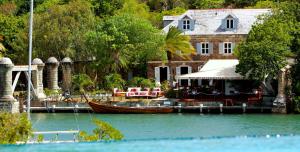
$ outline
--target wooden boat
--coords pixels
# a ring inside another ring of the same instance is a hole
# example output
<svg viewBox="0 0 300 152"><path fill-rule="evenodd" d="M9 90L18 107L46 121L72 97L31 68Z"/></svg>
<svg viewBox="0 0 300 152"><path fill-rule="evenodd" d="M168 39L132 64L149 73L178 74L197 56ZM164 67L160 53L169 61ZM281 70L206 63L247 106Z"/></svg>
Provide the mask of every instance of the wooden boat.
<svg viewBox="0 0 300 152"><path fill-rule="evenodd" d="M91 108L92 108L94 112L99 113L103 113L126 114L146 114L163 113L171 113L173 112L173 108L171 107L135 107L117 106L107 105L101 104L91 101L88 102L88 103Z"/></svg>

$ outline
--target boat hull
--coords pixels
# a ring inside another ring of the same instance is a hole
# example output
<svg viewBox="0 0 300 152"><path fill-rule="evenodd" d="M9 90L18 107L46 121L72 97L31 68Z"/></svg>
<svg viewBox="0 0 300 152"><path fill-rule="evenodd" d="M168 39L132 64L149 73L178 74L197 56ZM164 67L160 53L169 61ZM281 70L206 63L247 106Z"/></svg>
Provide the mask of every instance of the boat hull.
<svg viewBox="0 0 300 152"><path fill-rule="evenodd" d="M88 102L89 106L92 108L95 113L103 113L120 114L147 114L162 113L160 114L167 113L171 113L173 112L173 108L171 107L129 107L117 106L105 105L94 102Z"/></svg>

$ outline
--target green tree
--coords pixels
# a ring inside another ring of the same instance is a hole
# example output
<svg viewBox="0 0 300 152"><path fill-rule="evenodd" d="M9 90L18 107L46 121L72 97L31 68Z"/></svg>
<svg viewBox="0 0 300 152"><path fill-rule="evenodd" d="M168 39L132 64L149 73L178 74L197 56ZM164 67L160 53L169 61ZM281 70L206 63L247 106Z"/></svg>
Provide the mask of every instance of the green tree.
<svg viewBox="0 0 300 152"><path fill-rule="evenodd" d="M94 8L95 12L96 15L102 18L115 15L117 11L118 10L122 8L124 8L123 7L125 0L91 0Z"/></svg>
<svg viewBox="0 0 300 152"><path fill-rule="evenodd" d="M122 140L124 136L120 131L116 129L108 123L101 120L95 119L93 120L94 124L98 127L93 130L93 134L91 135L84 131L80 131L79 136L81 141L107 141L114 140L114 141L118 140Z"/></svg>
<svg viewBox="0 0 300 152"><path fill-rule="evenodd" d="M264 1L258 1L254 6L250 6L246 8L276 8L278 4L277 2L271 0L268 0Z"/></svg>
<svg viewBox="0 0 300 152"><path fill-rule="evenodd" d="M59 59L65 58L63 57L68 56L76 60L83 60L87 59L88 54L88 50L86 49L84 36L86 32L93 29L94 22L95 20L90 3L83 0L73 0L66 4L54 4L58 1L53 0L51 4L42 4L37 8L37 12L34 17L33 42L33 57L38 57L45 60L51 56L55 56ZM13 41L12 45L14 52L10 54L15 56L13 59L17 58L16 63L22 63L26 62L27 54L25 50L28 50L28 25L26 20L25 22L26 28L16 36L16 40ZM49 5L49 8L44 8Z"/></svg>
<svg viewBox="0 0 300 152"><path fill-rule="evenodd" d="M152 26L150 22L144 19L139 18L126 14L111 17L103 22L99 22L95 31L92 31L87 34L87 45L93 53L95 59L94 62L95 67L100 70L105 75L112 72L115 73L122 71L127 71L129 67L133 69L139 66L145 66L147 61L154 58L154 57L161 56L162 52L160 49L163 44L163 40L164 36L161 35L161 31Z"/></svg>
<svg viewBox="0 0 300 152"><path fill-rule="evenodd" d="M32 130L30 121L27 119L27 115L25 114L18 114L4 113L0 113L0 135L1 133L0 140L0 144L16 144L16 142L27 142L27 141L32 135Z"/></svg>
<svg viewBox="0 0 300 152"><path fill-rule="evenodd" d="M273 78L273 77L277 76L279 70L287 64L286 59L294 54L291 52L295 52L299 49L294 46L297 46L297 38L299 34L299 28L296 26L299 22L299 17L297 20L297 16L299 9L299 4L282 3L278 9L274 9L272 13L261 18L254 26L250 32L246 40L240 44L235 52L240 61L239 65L237 65L237 72L252 79L259 80L265 82L266 78L269 77Z"/></svg>
<svg viewBox="0 0 300 152"><path fill-rule="evenodd" d="M191 0L190 3L191 4L190 8L199 9L204 9L219 8L223 8L224 4L224 0Z"/></svg>
<svg viewBox="0 0 300 152"><path fill-rule="evenodd" d="M290 50L289 45L290 47L292 37L289 34L289 26L284 22L279 21L268 17L263 24L259 24L255 25L249 34L247 40L239 45L236 54L241 62L237 66L237 72L241 73L242 75L247 76L252 79L259 80L265 80L269 76L276 76L279 70L286 65L286 57L290 54Z"/></svg>
<svg viewBox="0 0 300 152"><path fill-rule="evenodd" d="M182 31L181 31L175 27L171 27L168 32L165 38L165 41L164 48L166 52L168 61L168 64L171 65L172 59L174 55L178 56L185 59L190 59L191 55L195 53L195 49L194 48L191 44L190 41L190 37L185 35L182 35ZM173 77L172 72L170 72L170 85L173 84ZM169 66L170 70L170 71L172 71L171 66ZM180 51L180 54L178 54L178 51Z"/></svg>

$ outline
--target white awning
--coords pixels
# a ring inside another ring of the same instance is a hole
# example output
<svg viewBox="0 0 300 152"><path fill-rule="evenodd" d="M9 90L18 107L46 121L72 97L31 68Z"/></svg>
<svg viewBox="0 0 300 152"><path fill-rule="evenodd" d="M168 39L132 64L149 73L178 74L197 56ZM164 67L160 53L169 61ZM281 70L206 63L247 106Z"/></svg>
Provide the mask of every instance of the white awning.
<svg viewBox="0 0 300 152"><path fill-rule="evenodd" d="M203 66L199 72L192 73L183 75L176 77L179 79L212 79L231 80L239 80L243 79L243 76L242 76L238 73L235 72L236 68L236 65L240 62L236 59L213 59L215 60L210 60Z"/></svg>

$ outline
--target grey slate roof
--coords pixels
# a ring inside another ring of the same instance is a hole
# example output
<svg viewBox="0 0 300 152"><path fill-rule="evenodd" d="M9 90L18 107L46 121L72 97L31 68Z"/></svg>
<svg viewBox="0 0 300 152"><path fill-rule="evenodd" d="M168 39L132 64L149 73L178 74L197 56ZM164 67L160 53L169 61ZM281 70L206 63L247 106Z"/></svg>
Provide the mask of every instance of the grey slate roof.
<svg viewBox="0 0 300 152"><path fill-rule="evenodd" d="M272 11L269 9L210 9L208 10L189 10L187 11L183 14L179 16L169 17L171 16L166 16L162 19L165 20L173 20L170 24L163 28L163 32L167 33L170 27L173 26L178 27L179 21L183 18L187 16L191 17L195 22L194 29L192 30L188 30L183 33L186 35L208 35L231 34L248 34L252 26L255 22L256 21L258 16L264 14L269 13ZM222 20L223 20L230 15L237 18L238 20L238 27L234 30L225 30L221 28L222 24Z"/></svg>

